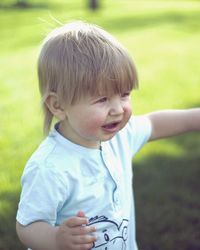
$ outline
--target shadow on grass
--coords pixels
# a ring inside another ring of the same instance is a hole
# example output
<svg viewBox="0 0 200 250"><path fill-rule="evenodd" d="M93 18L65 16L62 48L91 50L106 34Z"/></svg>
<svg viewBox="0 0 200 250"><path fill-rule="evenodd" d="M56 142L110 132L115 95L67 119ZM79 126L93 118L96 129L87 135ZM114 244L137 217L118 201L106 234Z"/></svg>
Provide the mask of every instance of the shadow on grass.
<svg viewBox="0 0 200 250"><path fill-rule="evenodd" d="M144 250L200 250L200 200L199 196L200 188L200 136L192 134L178 137L172 140L173 143L184 148L186 153L180 157L175 157L163 155L151 155L134 165L134 182L136 209L137 238L139 249ZM151 145L156 147L156 142Z"/></svg>
<svg viewBox="0 0 200 250"><path fill-rule="evenodd" d="M12 192L0 192L0 198L1 208L4 207L3 212L1 210L0 215L0 224L1 222L0 231L0 250L23 250L27 249L21 245L23 244L20 243L16 234L15 226L16 222L16 214L19 198L19 191L14 191Z"/></svg>
<svg viewBox="0 0 200 250"><path fill-rule="evenodd" d="M0 9L8 10L13 9L19 9L23 10L30 9L39 9L48 8L48 4L43 3L39 3L35 4L37 3L20 2L15 2L17 3L4 4L0 4Z"/></svg>
<svg viewBox="0 0 200 250"><path fill-rule="evenodd" d="M136 15L132 15L126 14L123 16L112 18L109 17L109 20L105 18L103 20L101 23L108 29L111 31L112 30L116 30L121 32L125 32L130 29L138 29L152 27L156 26L169 25L173 24L180 27L181 28L186 29L190 32L199 32L199 29L197 29L197 25L199 28L200 14L200 10L197 9L196 11L171 11L167 11L163 13L157 13L157 12L149 14L148 12L143 15L142 14L138 16Z"/></svg>

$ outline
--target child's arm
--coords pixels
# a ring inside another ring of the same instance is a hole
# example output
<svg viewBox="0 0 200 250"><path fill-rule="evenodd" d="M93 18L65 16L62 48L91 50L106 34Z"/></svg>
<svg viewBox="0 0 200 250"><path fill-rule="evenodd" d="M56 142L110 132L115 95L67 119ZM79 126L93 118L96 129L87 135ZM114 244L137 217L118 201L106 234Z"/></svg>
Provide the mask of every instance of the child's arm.
<svg viewBox="0 0 200 250"><path fill-rule="evenodd" d="M150 140L154 140L168 137L177 135L183 133L195 131L200 131L200 108L195 108L197 109L177 110L168 110L150 113L147 115L149 118L151 122L152 126L152 133L150 139Z"/></svg>
<svg viewBox="0 0 200 250"><path fill-rule="evenodd" d="M85 217L84 213L80 211L76 217L70 218L61 225L56 227L54 227L45 222L39 221L31 224L27 226L23 226L17 222L16 229L17 229L17 233L19 237L23 244L30 248L34 250L63 250L92 249L93 243L97 238L88 234L92 233L96 231L95 227L89 226L82 226L87 224L87 220Z"/></svg>

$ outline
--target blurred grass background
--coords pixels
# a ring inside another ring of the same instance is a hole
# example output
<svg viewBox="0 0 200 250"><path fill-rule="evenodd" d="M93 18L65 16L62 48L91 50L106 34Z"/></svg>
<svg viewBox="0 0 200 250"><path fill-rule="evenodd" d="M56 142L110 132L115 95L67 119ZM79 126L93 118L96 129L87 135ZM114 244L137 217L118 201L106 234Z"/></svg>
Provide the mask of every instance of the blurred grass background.
<svg viewBox="0 0 200 250"><path fill-rule="evenodd" d="M15 217L20 190L20 177L27 159L43 138L42 131L42 114L37 83L36 68L37 58L41 41L48 32L58 24L51 17L57 18L62 23L76 19L84 20L98 24L116 36L125 47L127 47L137 64L140 80L140 90L133 93L132 98L134 113L137 114L165 108L185 108L196 107L200 105L200 72L200 1L140 0L100 0L100 10L93 12L88 9L86 0L29 0L30 8L18 8L13 6L14 0L1 0L0 7L0 118L1 122L0 137L0 250L17 250L24 249L17 239L15 231ZM136 156L134 164L134 183L136 206L137 233L138 245L141 250L200 250L200 200L199 196L200 188L200 134L190 134L171 139L150 143Z"/></svg>

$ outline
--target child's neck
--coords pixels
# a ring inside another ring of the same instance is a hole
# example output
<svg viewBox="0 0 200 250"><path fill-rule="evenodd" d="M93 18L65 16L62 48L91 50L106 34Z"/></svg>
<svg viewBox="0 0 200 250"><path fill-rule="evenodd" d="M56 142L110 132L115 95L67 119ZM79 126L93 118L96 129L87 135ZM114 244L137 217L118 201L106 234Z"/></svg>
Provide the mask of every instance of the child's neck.
<svg viewBox="0 0 200 250"><path fill-rule="evenodd" d="M66 127L64 122L60 122L58 125L57 131L64 137L70 141L76 144L84 147L93 149L97 149L101 150L101 141L97 141L82 139L79 135L79 138L75 133L71 133L71 129L67 126Z"/></svg>

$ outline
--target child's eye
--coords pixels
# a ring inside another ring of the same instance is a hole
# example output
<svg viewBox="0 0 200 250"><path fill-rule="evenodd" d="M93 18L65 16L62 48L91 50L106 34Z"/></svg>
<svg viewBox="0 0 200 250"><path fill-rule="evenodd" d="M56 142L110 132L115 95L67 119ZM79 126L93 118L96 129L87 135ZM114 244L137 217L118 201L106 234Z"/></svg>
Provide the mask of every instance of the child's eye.
<svg viewBox="0 0 200 250"><path fill-rule="evenodd" d="M130 92L125 92L121 94L122 99L124 97L129 97L130 96Z"/></svg>
<svg viewBox="0 0 200 250"><path fill-rule="evenodd" d="M109 99L107 97L103 97L99 99L95 102L99 103L103 103L107 101Z"/></svg>

